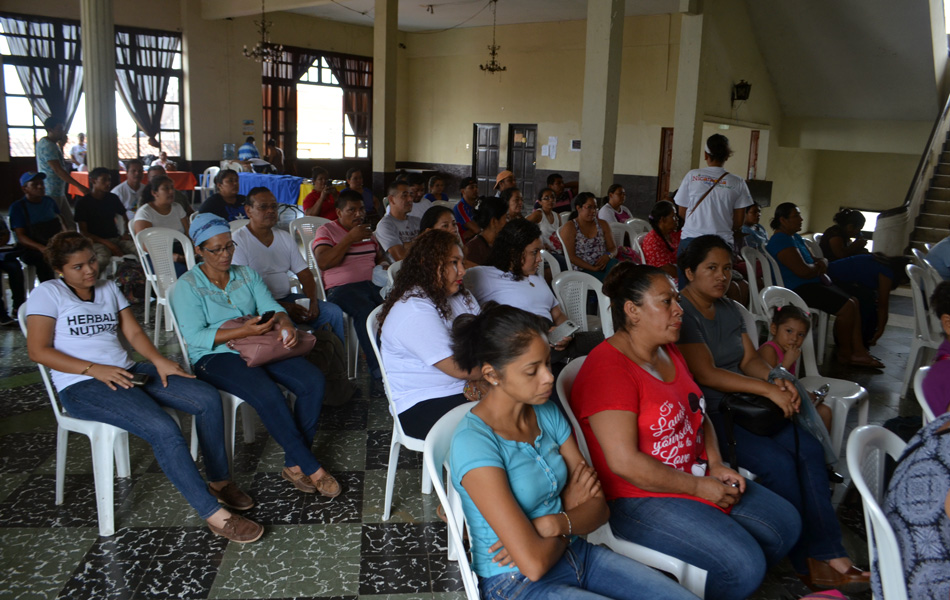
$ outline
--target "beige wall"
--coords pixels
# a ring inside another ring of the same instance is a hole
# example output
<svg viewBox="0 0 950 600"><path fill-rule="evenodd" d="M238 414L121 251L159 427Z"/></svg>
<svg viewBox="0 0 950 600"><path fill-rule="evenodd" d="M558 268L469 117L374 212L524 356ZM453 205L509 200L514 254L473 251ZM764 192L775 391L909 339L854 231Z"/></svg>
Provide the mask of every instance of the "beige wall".
<svg viewBox="0 0 950 600"><path fill-rule="evenodd" d="M196 2L193 0L150 0L146 3L138 0L114 0L114 18L116 24L168 30L181 30L180 14L180 3ZM2 9L7 12L80 20L80 2L76 0L3 0Z"/></svg>

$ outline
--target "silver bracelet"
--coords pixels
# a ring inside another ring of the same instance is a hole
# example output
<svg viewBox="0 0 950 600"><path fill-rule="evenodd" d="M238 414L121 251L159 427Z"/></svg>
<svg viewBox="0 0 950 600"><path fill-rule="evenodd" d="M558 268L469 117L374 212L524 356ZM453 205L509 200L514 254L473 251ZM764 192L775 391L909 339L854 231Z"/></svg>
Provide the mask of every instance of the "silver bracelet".
<svg viewBox="0 0 950 600"><path fill-rule="evenodd" d="M561 536L567 539L572 536L572 524L571 520L566 511L560 511L560 514L564 516L567 521L568 525L568 534Z"/></svg>

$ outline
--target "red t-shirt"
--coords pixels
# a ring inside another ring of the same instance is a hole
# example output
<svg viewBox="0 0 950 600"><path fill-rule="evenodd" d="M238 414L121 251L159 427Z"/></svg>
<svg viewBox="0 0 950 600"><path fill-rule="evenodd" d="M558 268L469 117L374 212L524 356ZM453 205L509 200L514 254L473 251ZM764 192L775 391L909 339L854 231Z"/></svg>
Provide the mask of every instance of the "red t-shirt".
<svg viewBox="0 0 950 600"><path fill-rule="evenodd" d="M333 220L337 219L335 204L335 196L331 190L330 195L324 202L320 209L320 213L316 216ZM311 191L305 198L302 207L305 212L319 200L321 194L315 191Z"/></svg>
<svg viewBox="0 0 950 600"><path fill-rule="evenodd" d="M608 500L631 497L670 497L690 499L716 506L705 500L690 495L644 491L612 472L609 468L599 442L593 434L589 421L591 415L608 410L630 411L637 414L639 450L673 468L691 474L695 464L698 471L706 465L703 425L705 405L700 389L693 379L681 354L673 343L664 347L674 363L676 374L672 382L663 382L647 372L606 341L598 345L587 357L572 388L571 407L580 424L588 445L593 465L597 472Z"/></svg>
<svg viewBox="0 0 950 600"><path fill-rule="evenodd" d="M677 251L681 235L681 231L677 230L671 234L671 244L672 250L669 249L664 241L659 234L655 230L651 230L641 241L641 248L643 251L645 264L658 267L677 263Z"/></svg>

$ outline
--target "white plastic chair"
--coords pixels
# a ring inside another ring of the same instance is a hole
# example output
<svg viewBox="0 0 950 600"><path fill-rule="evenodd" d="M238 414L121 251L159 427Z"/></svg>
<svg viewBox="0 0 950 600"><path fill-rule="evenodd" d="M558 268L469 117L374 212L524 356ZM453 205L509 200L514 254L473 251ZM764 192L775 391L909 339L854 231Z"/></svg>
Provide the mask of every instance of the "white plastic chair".
<svg viewBox="0 0 950 600"><path fill-rule="evenodd" d="M825 258L818 242L818 240L806 238L802 238L805 244L814 259ZM814 234L818 236L820 240L820 234Z"/></svg>
<svg viewBox="0 0 950 600"><path fill-rule="evenodd" d="M562 226L568 222L570 217L571 211L562 211L564 212L557 213L559 218L560 223Z"/></svg>
<svg viewBox="0 0 950 600"><path fill-rule="evenodd" d="M118 265L122 263L125 259L135 260L139 257L137 255L127 254L122 256L114 256L110 257L110 263L108 269L108 273L109 277L114 279L117 271ZM125 215L116 215L115 220L118 233L126 230L126 219ZM106 273L100 273L100 277L104 277Z"/></svg>
<svg viewBox="0 0 950 600"><path fill-rule="evenodd" d="M928 365L918 370L914 377L914 389L917 400L922 410L922 425L925 426L931 422L936 418L931 407L926 400L923 388L923 383L930 369Z"/></svg>
<svg viewBox="0 0 950 600"><path fill-rule="evenodd" d="M625 246L625 237L632 233L628 229L625 223L620 223L614 222L612 223L608 223L614 242L617 247ZM633 240L634 235L630 235L630 239Z"/></svg>
<svg viewBox="0 0 950 600"><path fill-rule="evenodd" d="M232 234L249 223L249 219L236 219L229 222L229 226Z"/></svg>
<svg viewBox="0 0 950 600"><path fill-rule="evenodd" d="M387 279L389 288L391 289L395 282L395 278L402 266L402 261L396 261L390 265L386 272L387 274Z"/></svg>
<svg viewBox="0 0 950 600"><path fill-rule="evenodd" d="M552 253L543 249L540 252L543 262L541 266L539 266L539 274L543 276L543 273L545 266L550 269L552 276L552 280L561 273L560 265Z"/></svg>
<svg viewBox="0 0 950 600"><path fill-rule="evenodd" d="M868 538L869 554L877 556L883 594L886 600L907 600L908 596L897 538L880 505L884 492L884 471L886 454L897 461L907 445L895 434L879 426L867 425L856 429L850 436L847 445L847 464L851 477L861 496Z"/></svg>
<svg viewBox="0 0 950 600"><path fill-rule="evenodd" d="M832 410L831 437L833 450L836 456L840 456L848 412L856 403L858 407L857 427L868 423L869 397L867 390L855 382L821 376L817 366L812 330L809 330L802 348L802 353L798 365L799 379L806 389L814 390L824 385L829 385L829 391L826 400ZM782 287L773 286L761 291L761 299L766 309L792 304L806 312L811 310L799 296L792 291ZM801 377L802 369L806 375Z"/></svg>
<svg viewBox="0 0 950 600"><path fill-rule="evenodd" d="M602 544L614 551L646 565L672 575L681 585L700 598L704 597L707 572L676 558L638 544L615 537L608 522L594 531L587 535L588 542L595 544ZM568 416L580 450L588 465L592 464L585 436L570 406L571 389L579 371L587 357L580 357L569 362L559 375L556 382L557 393L565 412Z"/></svg>
<svg viewBox="0 0 950 600"><path fill-rule="evenodd" d="M454 201L436 200L432 202L432 206L440 206L445 207L450 209L454 209L454 207L458 202Z"/></svg>
<svg viewBox="0 0 950 600"><path fill-rule="evenodd" d="M904 268L910 280L914 312L914 335L911 341L909 354L902 385L902 397L908 393L913 382L912 377L918 366L927 362L929 355L939 347L943 340L942 329L929 307L929 300L932 296L936 286L933 280L924 269L914 264L909 264Z"/></svg>
<svg viewBox="0 0 950 600"><path fill-rule="evenodd" d="M643 239L647 236L649 232L636 234L635 238L631 238L634 248L640 256L642 264L646 264L645 254L642 247L642 243Z"/></svg>
<svg viewBox="0 0 950 600"><path fill-rule="evenodd" d="M139 239L133 229L133 222L128 222L128 228L137 252L140 265L143 270L145 278L144 311L144 325L148 325L150 318L150 306L152 299L152 289L155 284L155 276L149 263L146 259L147 253L142 246ZM157 305L156 311L160 309Z"/></svg>
<svg viewBox="0 0 950 600"><path fill-rule="evenodd" d="M463 542L463 532L466 525L460 497L451 481L450 473L446 478L447 484L443 485L443 466L448 474L448 456L454 432L462 418L475 407L475 403L467 403L453 409L443 416L431 429L424 442L423 459L424 468L445 512L448 532L448 545L447 552L449 560L458 562L461 577L467 600L479 600L478 578L472 570Z"/></svg>
<svg viewBox="0 0 950 600"><path fill-rule="evenodd" d="M385 393L393 420L393 427L387 472L383 521L388 521L390 517L393 492L399 454L401 446L420 453L424 450L424 440L408 436L403 430L397 412L393 403L386 369L380 353L377 338L378 329L377 324L377 318L383 306L379 306L372 311L368 317L365 324L372 348L382 373L382 377ZM431 494L432 484L427 470L423 468L422 479L422 493Z"/></svg>
<svg viewBox="0 0 950 600"><path fill-rule="evenodd" d="M638 235L642 233L647 233L652 230L652 227L648 221L638 218L631 218L626 220L625 224L628 225L628 228L631 232L631 240L634 234Z"/></svg>
<svg viewBox="0 0 950 600"><path fill-rule="evenodd" d="M564 271L554 278L552 285L553 290L563 312L583 331L601 331L605 315L609 317L609 301L602 295L602 283L591 275L578 271ZM598 300L599 318L587 314L588 294L591 290L598 294Z"/></svg>
<svg viewBox="0 0 950 600"><path fill-rule="evenodd" d="M156 305L154 343L158 347L162 319L159 307L164 305L166 318L166 331L172 331L171 320L169 316L170 309L168 301L167 290L177 279L173 254L173 246L175 242L180 243L186 258L186 265L189 270L195 266L194 249L191 240L184 234L168 228L156 227L151 227L143 230L135 236L138 244L151 260L151 266L154 276L153 286L156 297ZM143 269L149 261L143 259Z"/></svg>
<svg viewBox="0 0 950 600"><path fill-rule="evenodd" d="M220 171L220 167L213 166L206 169L199 177L199 184L194 188L192 196L192 203L194 203L195 194L198 194L199 201L203 202L215 192L215 188L214 179Z"/></svg>
<svg viewBox="0 0 950 600"><path fill-rule="evenodd" d="M330 220L322 217L311 217L305 216L296 219L291 222L289 228L289 232L296 242L299 237L301 245L301 251L304 257L308 260L308 264L312 269L315 265L315 261L312 256L312 252L310 248L317 230L323 225L330 222ZM313 263L309 262L313 259Z"/></svg>
<svg viewBox="0 0 950 600"><path fill-rule="evenodd" d="M740 253L746 264L748 276L747 280L750 290L750 307L756 319L769 324L771 318L761 301L757 273L762 271L763 289L776 284L773 278L770 264L765 258L762 253L751 247L746 246L741 249Z"/></svg>

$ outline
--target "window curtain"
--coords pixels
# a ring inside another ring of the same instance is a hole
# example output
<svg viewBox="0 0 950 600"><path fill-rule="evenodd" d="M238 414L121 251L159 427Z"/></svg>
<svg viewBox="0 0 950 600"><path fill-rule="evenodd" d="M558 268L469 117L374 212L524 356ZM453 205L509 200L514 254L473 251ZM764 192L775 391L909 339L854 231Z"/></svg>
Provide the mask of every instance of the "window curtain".
<svg viewBox="0 0 950 600"><path fill-rule="evenodd" d="M161 148L158 139L168 86L175 57L181 43L180 35L161 35L116 29L115 37L116 41L116 87L119 94L137 126L148 136L148 144L156 148Z"/></svg>
<svg viewBox="0 0 950 600"><path fill-rule="evenodd" d="M371 134L372 70L372 59L366 59L328 55L326 59L343 90L344 113L358 140L368 140Z"/></svg>
<svg viewBox="0 0 950 600"><path fill-rule="evenodd" d="M24 90L31 96L30 101L33 112L41 121L53 116L63 119L68 129L74 117L82 90L83 74L79 25L65 23L37 22L11 17L0 17L2 26L12 55L10 63L15 65L18 77Z"/></svg>
<svg viewBox="0 0 950 600"><path fill-rule="evenodd" d="M285 160L285 169L293 170L296 157L297 136L296 129L297 104L296 99L296 83L322 54L299 48L292 48L284 51L279 61L274 63L268 62L262 63L262 92L263 122L262 131L265 139L275 139L284 152Z"/></svg>

